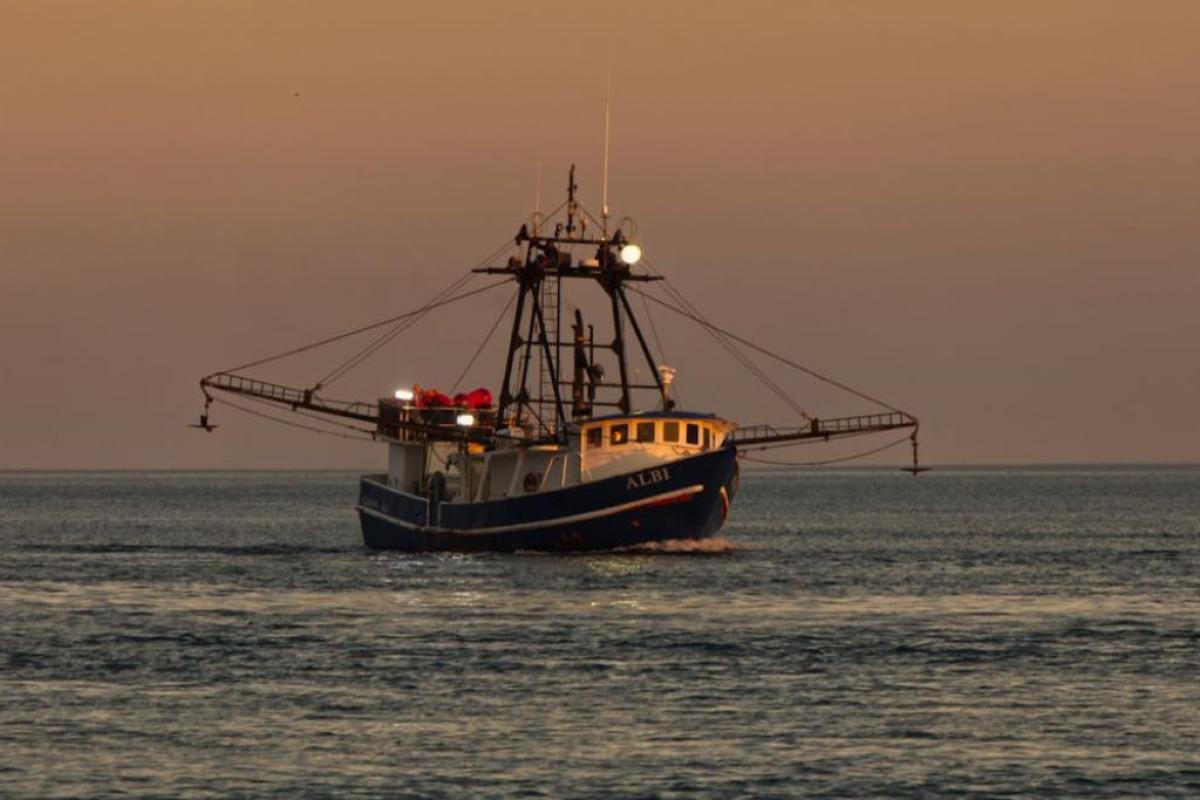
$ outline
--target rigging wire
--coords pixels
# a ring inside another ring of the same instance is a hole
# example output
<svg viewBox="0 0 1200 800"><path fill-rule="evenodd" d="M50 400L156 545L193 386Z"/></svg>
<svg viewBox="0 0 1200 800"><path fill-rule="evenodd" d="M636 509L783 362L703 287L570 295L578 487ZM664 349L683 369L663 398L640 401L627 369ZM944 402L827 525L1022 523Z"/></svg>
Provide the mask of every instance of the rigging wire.
<svg viewBox="0 0 1200 800"><path fill-rule="evenodd" d="M437 295L422 309L418 309L415 315L405 320L344 362L316 383L316 388L327 386L351 371L397 336L419 321L429 311L441 304L437 302L452 292L465 287L476 275L473 269ZM479 266L485 266L514 245L507 241L481 261ZM492 285L497 286L507 282L507 280ZM459 299L471 296L468 294L461 295Z"/></svg>
<svg viewBox="0 0 1200 800"><path fill-rule="evenodd" d="M352 431L368 434L374 438L375 433L372 429L363 428L351 423L335 421L320 415L320 412L315 413L297 408L288 408L289 412L325 423L329 425L345 428ZM281 408L277 402L262 398L251 396L245 396L245 400L273 409Z"/></svg>
<svg viewBox="0 0 1200 800"><path fill-rule="evenodd" d="M641 294L656 303L694 321L707 329L711 329L747 347L806 374L816 379L894 412L913 416L892 405L782 356L719 327L697 315L676 307L658 298L630 286L630 291Z"/></svg>
<svg viewBox="0 0 1200 800"><path fill-rule="evenodd" d="M476 289L458 294L430 304L419 310L417 314L409 319L402 322L370 346L317 383L316 388L322 388L339 379L364 361L401 333L407 330L418 322L429 312L435 309L490 290L509 283L510 279L506 278Z"/></svg>
<svg viewBox="0 0 1200 800"><path fill-rule="evenodd" d="M225 369L219 370L213 374L234 372L274 361L304 352L382 327L424 312L431 309L427 308L433 300L416 310L406 312L333 336L273 355ZM506 239L504 243L490 253L476 266L483 267L513 245L511 239ZM463 276L456 279L455 283L463 282ZM446 290L442 290L435 298L443 295ZM472 270L468 270L467 275L474 274Z"/></svg>
<svg viewBox="0 0 1200 800"><path fill-rule="evenodd" d="M739 458L752 462L775 466L788 466L813 467L846 462L866 457L898 446L911 439L911 435L907 435L896 440L878 447L859 453L844 457L808 462L794 462L780 461L739 454Z"/></svg>
<svg viewBox="0 0 1200 800"><path fill-rule="evenodd" d="M258 411L219 397L212 397L213 402L223 404L253 416L269 420L284 425L320 434L334 436L350 440L363 441L374 441L374 436L355 436L296 422ZM354 430L364 430L355 427Z"/></svg>
<svg viewBox="0 0 1200 800"><path fill-rule="evenodd" d="M703 321L707 333L745 368L780 399L806 420L812 419L805 409L760 367L752 359L721 335L721 331L707 321L695 306L677 289L664 278L662 282L667 293L692 313L695 319ZM648 263L647 268L654 274L663 277ZM650 296L641 292L637 292L643 295L643 299ZM639 291L631 287L630 291Z"/></svg>
<svg viewBox="0 0 1200 800"><path fill-rule="evenodd" d="M649 305L644 295L641 299L646 316L650 324L651 329L656 348L658 349L659 357L664 364L669 363L667 356L661 342L653 315L650 310ZM672 387L676 398L682 403L682 397L677 384L672 383Z"/></svg>
<svg viewBox="0 0 1200 800"><path fill-rule="evenodd" d="M430 311L485 292L510 282L510 279L506 278L499 281L431 303L422 308L343 334L275 356L217 372L212 374L226 374L252 366L273 361L335 341L382 326L400 319L422 316ZM392 334L393 337L404 330L403 329ZM342 377L344 371L335 377ZM373 350L365 356L372 355Z"/></svg>
<svg viewBox="0 0 1200 800"><path fill-rule="evenodd" d="M422 319L432 305L458 289L463 288L475 277L475 273L467 273L437 295L413 316L402 321L336 367L316 382L315 389L327 386L356 367L401 333Z"/></svg>
<svg viewBox="0 0 1200 800"><path fill-rule="evenodd" d="M275 361L345 339L402 320L420 313L423 309L418 309L402 313L349 331L276 354L253 361L220 370L213 374L234 372Z"/></svg>
<svg viewBox="0 0 1200 800"><path fill-rule="evenodd" d="M839 441L871 435L878 431L856 431L842 434L830 434L830 438L816 438L793 440L787 440L754 445L739 445L739 452L757 452L785 448L819 445L835 440Z"/></svg>
<svg viewBox="0 0 1200 800"><path fill-rule="evenodd" d="M499 326L506 316L516 299L516 295L513 295L503 309L490 329L485 336L472 357L463 369L454 383L449 392L452 396L455 393L463 379L479 357Z"/></svg>

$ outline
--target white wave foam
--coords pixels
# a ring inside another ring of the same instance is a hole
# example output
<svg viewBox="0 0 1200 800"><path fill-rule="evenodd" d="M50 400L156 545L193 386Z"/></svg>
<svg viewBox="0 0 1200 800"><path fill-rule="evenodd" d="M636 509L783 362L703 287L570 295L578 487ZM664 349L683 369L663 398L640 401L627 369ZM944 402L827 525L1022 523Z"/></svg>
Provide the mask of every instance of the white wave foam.
<svg viewBox="0 0 1200 800"><path fill-rule="evenodd" d="M628 553L724 555L731 554L739 548L735 543L727 539L719 537L698 539L677 539L649 542L625 548L621 548L613 552Z"/></svg>

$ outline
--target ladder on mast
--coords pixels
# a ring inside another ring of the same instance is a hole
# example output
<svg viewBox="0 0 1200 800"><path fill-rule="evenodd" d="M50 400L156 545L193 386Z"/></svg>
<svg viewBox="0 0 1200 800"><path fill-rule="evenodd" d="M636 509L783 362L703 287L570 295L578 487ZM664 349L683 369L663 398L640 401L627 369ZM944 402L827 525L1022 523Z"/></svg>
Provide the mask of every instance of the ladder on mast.
<svg viewBox="0 0 1200 800"><path fill-rule="evenodd" d="M547 274L541 282L539 299L546 338L556 365L561 363L559 324L561 296L561 286L559 278L555 275ZM555 372L547 362L547 357L544 349L539 349L539 379L538 414L547 435L552 437L557 433L558 409L555 401L556 391L553 379Z"/></svg>

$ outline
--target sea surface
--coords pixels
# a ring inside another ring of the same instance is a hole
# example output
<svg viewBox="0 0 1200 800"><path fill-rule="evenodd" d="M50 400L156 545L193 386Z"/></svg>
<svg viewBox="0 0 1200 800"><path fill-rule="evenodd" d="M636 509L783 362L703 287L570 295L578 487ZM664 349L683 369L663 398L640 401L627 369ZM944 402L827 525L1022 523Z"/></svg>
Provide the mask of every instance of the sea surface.
<svg viewBox="0 0 1200 800"><path fill-rule="evenodd" d="M0 798L112 797L1200 797L1200 466L940 469L916 478L891 469L747 473L720 540L656 552L592 555L399 555L364 551L354 515L355 474L304 472L0 473Z"/></svg>

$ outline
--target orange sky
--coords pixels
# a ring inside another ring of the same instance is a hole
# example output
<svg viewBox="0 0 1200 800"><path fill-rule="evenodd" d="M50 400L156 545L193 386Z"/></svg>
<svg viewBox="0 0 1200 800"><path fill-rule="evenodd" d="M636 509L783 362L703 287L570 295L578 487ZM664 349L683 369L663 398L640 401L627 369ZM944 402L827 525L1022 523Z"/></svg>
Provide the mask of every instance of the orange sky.
<svg viewBox="0 0 1200 800"><path fill-rule="evenodd" d="M382 449L291 431L222 411L212 437L184 428L199 412L199 375L413 307L509 237L530 209L539 161L547 198L556 198L575 160L585 201L598 208L603 83L610 53L614 100L611 193L615 213L636 216L647 255L712 319L921 415L924 453L932 462L1200 461L1200 222L1200 4L1193 2L923 2L538 4L355 2L37 2L0 4L0 468L280 466L366 466L384 463ZM370 399L401 381L450 382L506 299L496 296L431 324L348 380L345 393ZM658 318L688 405L748 422L785 419L706 338ZM819 415L836 415L838 403L798 381L789 384ZM471 378L496 388L500 366L491 362Z"/></svg>

